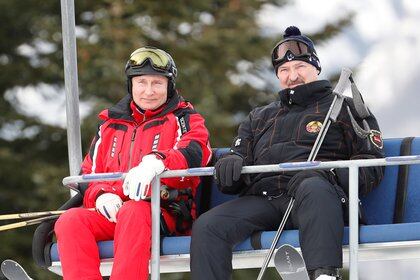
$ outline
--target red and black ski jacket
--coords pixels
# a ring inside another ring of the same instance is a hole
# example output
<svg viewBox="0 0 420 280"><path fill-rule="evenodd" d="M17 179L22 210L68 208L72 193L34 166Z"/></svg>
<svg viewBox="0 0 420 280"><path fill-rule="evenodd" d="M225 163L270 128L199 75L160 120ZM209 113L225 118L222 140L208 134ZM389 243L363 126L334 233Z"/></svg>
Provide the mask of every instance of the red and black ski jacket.
<svg viewBox="0 0 420 280"><path fill-rule="evenodd" d="M82 174L117 172L126 172L140 163L143 156L154 152L160 155L167 169L172 170L206 166L211 158L211 149L209 143L209 134L202 116L194 110L193 106L175 93L166 103L156 110L148 110L141 112L135 105L130 95L126 96L111 108L103 111L98 115L101 120L97 133L92 142L89 153L85 156L82 166ZM97 196L102 192L108 192L118 194L124 202L128 197L124 196L122 189L122 180L110 182L91 182L85 192L83 204L86 208L94 207ZM185 177L183 178L166 178L161 180L162 184L175 188L191 188L194 196L199 182L199 177ZM193 206L192 215L195 218L195 210Z"/></svg>

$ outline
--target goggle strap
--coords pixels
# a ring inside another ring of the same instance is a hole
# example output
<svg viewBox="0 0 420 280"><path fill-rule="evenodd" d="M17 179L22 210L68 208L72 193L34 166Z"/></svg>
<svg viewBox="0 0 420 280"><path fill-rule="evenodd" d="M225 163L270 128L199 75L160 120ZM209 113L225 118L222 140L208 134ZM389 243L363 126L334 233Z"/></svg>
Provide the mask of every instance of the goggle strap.
<svg viewBox="0 0 420 280"><path fill-rule="evenodd" d="M144 62L140 65L133 65L128 68L126 72L127 76L131 77L146 74L150 74L150 69L149 71L145 69L146 63ZM160 73L165 76L169 78L173 77L173 73L170 72L166 69L164 69L157 67L151 63L149 63L150 67L155 71Z"/></svg>

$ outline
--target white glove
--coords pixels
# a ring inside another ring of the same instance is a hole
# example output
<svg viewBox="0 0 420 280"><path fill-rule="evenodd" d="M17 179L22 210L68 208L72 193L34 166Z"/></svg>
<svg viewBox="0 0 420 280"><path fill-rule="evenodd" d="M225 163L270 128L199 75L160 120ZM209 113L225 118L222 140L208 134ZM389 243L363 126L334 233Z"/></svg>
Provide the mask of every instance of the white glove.
<svg viewBox="0 0 420 280"><path fill-rule="evenodd" d="M117 219L116 220L116 215L121 207L123 203L121 199L118 195L111 193L105 193L101 195L96 199L96 207L97 211L98 211L111 222L112 222L116 223Z"/></svg>
<svg viewBox="0 0 420 280"><path fill-rule="evenodd" d="M151 154L143 157L141 162L138 166L131 169L129 171L125 178L123 185L123 191L124 195L129 196L130 199L134 199L136 201L143 200L151 196L150 185L155 176L161 174L165 169L164 163L153 154Z"/></svg>

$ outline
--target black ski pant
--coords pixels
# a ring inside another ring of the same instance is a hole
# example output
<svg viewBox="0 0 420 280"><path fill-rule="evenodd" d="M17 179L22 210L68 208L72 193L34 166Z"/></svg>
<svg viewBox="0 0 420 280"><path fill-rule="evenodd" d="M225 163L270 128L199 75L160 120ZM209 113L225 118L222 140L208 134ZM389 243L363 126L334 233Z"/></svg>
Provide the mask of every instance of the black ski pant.
<svg viewBox="0 0 420 280"><path fill-rule="evenodd" d="M193 226L191 244L191 257L190 261L192 280L220 280L231 279L232 269L232 252L235 245L243 241L252 234L259 231L277 230L290 200L289 195L283 194L276 198L269 198L262 196L244 196L222 204L201 215L196 221ZM286 225L287 229L295 228L299 229L299 239L306 265L308 270L324 267L333 267L338 268L342 267L342 243L344 226L342 205L335 186L322 177L312 177L302 181L296 192L294 206Z"/></svg>

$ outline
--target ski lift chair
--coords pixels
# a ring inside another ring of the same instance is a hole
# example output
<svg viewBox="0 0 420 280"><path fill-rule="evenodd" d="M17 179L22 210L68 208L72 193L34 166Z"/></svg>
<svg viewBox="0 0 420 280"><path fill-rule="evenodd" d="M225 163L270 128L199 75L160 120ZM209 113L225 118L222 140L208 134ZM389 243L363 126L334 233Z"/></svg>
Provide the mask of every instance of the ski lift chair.
<svg viewBox="0 0 420 280"><path fill-rule="evenodd" d="M384 177L380 185L366 196L361 198L364 215L367 225L360 225L359 240L359 261L407 259L420 258L420 165L386 166ZM233 269L255 268L260 267L275 235L276 231L267 231L254 234L234 248L233 263ZM54 220L40 224L33 235L33 257L37 265L48 269L57 274L62 274L57 245L53 240L53 232ZM161 244L160 273L184 272L189 271L189 254L190 236L179 236L162 238ZM212 177L203 177L197 197L197 202L198 215L224 202L235 198L236 196L222 194L218 189ZM391 157L407 155L420 155L420 138L409 137L402 139L384 139L384 148L386 157ZM113 259L113 240L97 242L101 259L101 273L105 276L110 275ZM299 248L298 230L284 230L277 245L288 244ZM349 262L349 230L346 226L343 244L344 262ZM67 209L81 205L82 197L78 194L63 205L60 209ZM213 163L225 153L230 150L226 148L214 149Z"/></svg>

